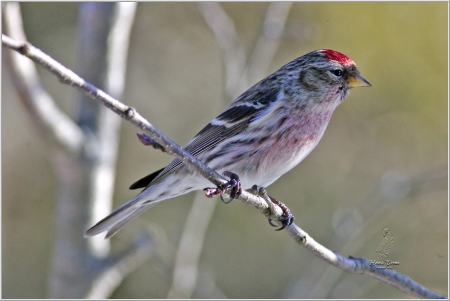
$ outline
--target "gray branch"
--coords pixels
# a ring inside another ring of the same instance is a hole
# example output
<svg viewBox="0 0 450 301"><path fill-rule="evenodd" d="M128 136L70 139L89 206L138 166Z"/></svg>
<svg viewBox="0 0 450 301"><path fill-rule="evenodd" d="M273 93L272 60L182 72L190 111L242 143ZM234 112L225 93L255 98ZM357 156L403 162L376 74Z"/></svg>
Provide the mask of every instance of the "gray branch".
<svg viewBox="0 0 450 301"><path fill-rule="evenodd" d="M14 86L22 103L41 133L45 135L60 146L71 153L77 154L81 151L85 144L85 138L84 134L78 126L65 114L57 107L54 100L41 85L35 66L31 61L25 59L16 53L7 53L9 58L6 62ZM4 30L11 36L18 40L26 41L23 26L19 3L15 2L9 2L4 4Z"/></svg>
<svg viewBox="0 0 450 301"><path fill-rule="evenodd" d="M348 273L369 275L374 278L387 283L406 293L419 298L434 299L446 299L447 296L438 294L428 289L406 276L396 272L395 270L382 268L373 264L369 260L362 258L357 258L350 256L347 258L326 248L317 242L304 231L294 224L293 224L285 229L289 234L297 243L301 245L318 257L338 268Z"/></svg>
<svg viewBox="0 0 450 301"><path fill-rule="evenodd" d="M113 205L113 200L114 184L121 120L117 118L110 110L102 106L99 113L97 129L97 141L98 149L97 154L98 158L92 167L91 212L89 224L93 224L111 212ZM120 2L115 5L115 12L112 23L112 28L106 32L107 37L105 71L106 74L104 83L106 91L114 97L119 98L122 96L125 81L126 67L126 60L128 56L128 51L129 39L136 9L137 3L133 2ZM108 255L110 247L109 241L105 240L100 237L96 237L89 240L92 253L99 257L103 257ZM93 65L101 60L91 61L86 61L82 54L93 49L92 45L85 44L85 49L80 49L79 51L82 58L79 65L85 65L87 69L94 70ZM86 31L92 30L91 23L80 21L85 24ZM98 15L98 11L93 11L93 16ZM102 11L102 6L98 8ZM103 54L106 52L99 52Z"/></svg>
<svg viewBox="0 0 450 301"><path fill-rule="evenodd" d="M14 40L2 34L2 41L3 45L28 57L54 74L63 82L75 87L84 92L92 98L97 100L120 116L150 135L154 140L164 147L168 154L174 155L187 165L217 186L226 183L225 179L185 150L142 117L136 110L118 101L86 81L35 47L28 43ZM295 241L320 258L333 265L349 273L366 274L396 287L402 291L419 298L446 298L446 296L432 292L408 277L400 274L393 270L380 269L370 264L368 260L351 257L346 258L341 255L327 249L316 242L305 232L293 223L285 229ZM245 191L240 195L238 199L263 212L269 208L264 199ZM277 212L272 214L272 220L278 220L282 210L277 206Z"/></svg>

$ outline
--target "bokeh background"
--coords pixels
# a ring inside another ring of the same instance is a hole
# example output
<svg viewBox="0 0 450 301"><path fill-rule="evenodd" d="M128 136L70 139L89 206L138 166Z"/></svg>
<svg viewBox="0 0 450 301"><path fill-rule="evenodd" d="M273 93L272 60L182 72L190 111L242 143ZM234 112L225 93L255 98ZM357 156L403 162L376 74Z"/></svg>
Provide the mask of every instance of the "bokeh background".
<svg viewBox="0 0 450 301"><path fill-rule="evenodd" d="M389 257L400 264L394 268L438 293L448 294L448 195L447 182L448 144L448 2L321 3L293 3L288 19L293 29L283 40L270 67L271 73L292 59L314 49L329 48L345 53L355 61L372 88L356 89L335 112L322 140L313 152L297 167L270 186L269 193L286 203L296 217L297 224L325 246L343 254L375 260L382 259L373 250L381 242L383 229L388 228L395 237ZM186 144L199 130L225 107L224 74L221 55L212 33L201 16L195 3L139 3L131 38L126 89L122 101L136 108L140 113L181 145ZM205 239L200 261L200 275L193 298L411 298L396 289L367 276L351 275L331 267L294 243L286 233L275 232L260 214L238 201L229 205L217 204ZM56 188L45 140L41 139L12 89L6 69L2 67L2 298L46 298L53 240ZM78 3L21 3L28 40L70 68L74 68ZM134 195L127 187L136 180L170 162L172 157L141 145L136 139L134 126L123 122L114 201L116 207ZM114 293L113 298L165 298L170 284L170 269L173 259L170 252L164 256L156 254L127 278ZM139 218L158 226L160 236L176 250L194 194L189 194L155 206ZM234 23L248 54L256 38L268 3L230 3L220 3ZM64 111L70 114L73 107L73 88L61 84L49 73L39 67L42 82ZM133 222L113 238L113 248L117 249L129 242L139 229L141 223Z"/></svg>

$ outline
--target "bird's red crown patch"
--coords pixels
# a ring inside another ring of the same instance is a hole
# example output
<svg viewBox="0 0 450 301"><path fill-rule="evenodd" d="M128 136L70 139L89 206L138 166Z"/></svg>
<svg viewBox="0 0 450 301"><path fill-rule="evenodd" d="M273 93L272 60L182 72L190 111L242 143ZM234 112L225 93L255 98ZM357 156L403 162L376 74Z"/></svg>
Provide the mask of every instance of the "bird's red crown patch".
<svg viewBox="0 0 450 301"><path fill-rule="evenodd" d="M330 60L333 60L338 62L343 65L349 65L354 64L353 60L350 59L350 58L343 54L339 52L333 50L327 49L325 49L324 52Z"/></svg>

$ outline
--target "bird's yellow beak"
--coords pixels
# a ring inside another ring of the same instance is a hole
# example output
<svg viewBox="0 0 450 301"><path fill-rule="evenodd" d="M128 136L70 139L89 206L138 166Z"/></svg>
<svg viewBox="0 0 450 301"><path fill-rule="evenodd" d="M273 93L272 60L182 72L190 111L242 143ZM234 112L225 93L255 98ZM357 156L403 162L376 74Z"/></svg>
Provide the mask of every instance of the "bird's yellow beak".
<svg viewBox="0 0 450 301"><path fill-rule="evenodd" d="M359 74L355 74L355 75L350 77L348 82L348 86L349 88L362 87L371 87L372 85Z"/></svg>

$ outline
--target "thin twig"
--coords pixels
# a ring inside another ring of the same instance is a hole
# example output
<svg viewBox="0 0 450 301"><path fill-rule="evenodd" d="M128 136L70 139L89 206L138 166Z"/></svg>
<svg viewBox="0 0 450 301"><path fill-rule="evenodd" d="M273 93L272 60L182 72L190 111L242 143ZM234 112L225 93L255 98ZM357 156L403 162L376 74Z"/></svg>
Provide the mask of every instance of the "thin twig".
<svg viewBox="0 0 450 301"><path fill-rule="evenodd" d="M381 219L383 215L392 208L393 203L386 200L380 193L378 182L373 189L372 193L369 193L367 197L360 200L358 206L369 215L360 231L370 238L374 231L376 223ZM403 182L395 182L390 184L397 185L404 185L409 182L413 183L408 194L404 196L403 202L419 196L416 194L425 194L430 192L430 190L422 190L427 184L436 185L440 184L442 189L447 189L447 168L443 166L424 171L409 179ZM322 273L322 276L317 280L310 293L314 298L325 299L327 290L323 287L333 287L336 283L341 273L330 266ZM336 238L345 243L338 251L341 253L357 252L368 242L363 239L355 239L350 242L347 242L341 238ZM432 187L435 192L438 187ZM379 198L380 202L373 202ZM373 204L369 207L367 204Z"/></svg>
<svg viewBox="0 0 450 301"><path fill-rule="evenodd" d="M118 115L144 131L153 139L158 143L163 146L168 154L173 155L180 159L185 164L191 166L200 174L215 185L220 186L227 183L226 179L197 159L193 155L186 151L145 119L133 108L122 103L83 79L75 73L50 57L40 50L28 43L15 40L3 34L2 35L2 41L3 45L24 55L42 66L58 77L62 83L68 84L84 92L91 98L99 101ZM243 192L239 198L254 207L259 209L267 206L262 199L249 193Z"/></svg>
<svg viewBox="0 0 450 301"><path fill-rule="evenodd" d="M381 268L366 259L349 256L349 258L344 257L338 253L330 250L326 248L317 242L304 231L294 224L286 228L287 231L292 238L299 244L303 246L315 255L336 267L348 273L357 274L365 274L389 284L410 295L421 298L432 299L446 299L447 296L438 294L428 289L406 276L396 272L395 270Z"/></svg>
<svg viewBox="0 0 450 301"><path fill-rule="evenodd" d="M47 55L30 44L16 41L2 34L2 43L7 47L27 56L60 78L62 82L67 83L85 92L92 98L98 100L117 114L140 128L147 133L157 142L163 146L169 154L174 155L186 164L217 186L225 183L225 179L186 151L137 113L135 109L128 107L100 90L54 60ZM347 258L324 247L312 239L308 234L293 223L285 229L293 239L317 256L329 263L349 273L366 274L396 287L402 291L420 298L447 298L446 296L435 293L419 284L408 277L400 274L393 270L379 268L365 259L351 257ZM262 210L267 209L267 203L261 198L245 191L237 198L255 208ZM277 214L281 215L281 208ZM226 192L230 194L229 188Z"/></svg>

